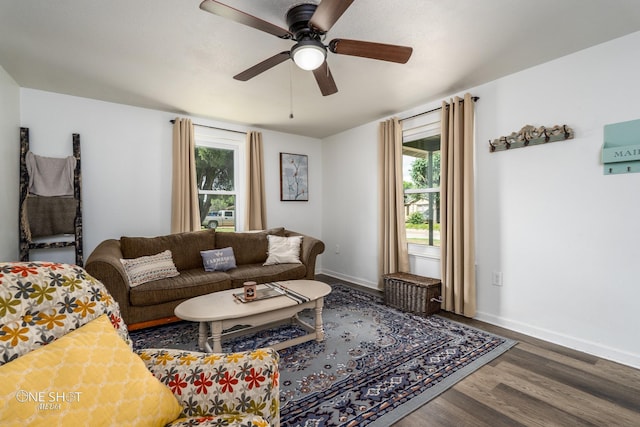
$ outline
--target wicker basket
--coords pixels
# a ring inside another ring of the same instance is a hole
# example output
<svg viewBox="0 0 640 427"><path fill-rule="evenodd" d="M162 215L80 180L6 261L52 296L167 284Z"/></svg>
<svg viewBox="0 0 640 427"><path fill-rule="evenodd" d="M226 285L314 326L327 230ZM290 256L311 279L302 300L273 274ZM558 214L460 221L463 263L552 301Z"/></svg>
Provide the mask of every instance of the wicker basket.
<svg viewBox="0 0 640 427"><path fill-rule="evenodd" d="M384 296L385 304L404 311L422 315L428 315L436 313L440 310L441 292L441 283L440 279L429 278L407 273L391 273L383 276L384 286Z"/></svg>

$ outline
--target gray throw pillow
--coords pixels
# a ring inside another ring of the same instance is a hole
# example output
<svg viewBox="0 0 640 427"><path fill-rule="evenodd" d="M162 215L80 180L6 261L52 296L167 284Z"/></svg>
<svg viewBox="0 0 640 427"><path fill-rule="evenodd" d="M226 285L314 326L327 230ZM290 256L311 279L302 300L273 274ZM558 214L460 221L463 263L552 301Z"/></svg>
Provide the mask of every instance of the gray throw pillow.
<svg viewBox="0 0 640 427"><path fill-rule="evenodd" d="M225 271L236 268L236 262L233 250L230 246L226 248L200 251L202 258L205 271Z"/></svg>

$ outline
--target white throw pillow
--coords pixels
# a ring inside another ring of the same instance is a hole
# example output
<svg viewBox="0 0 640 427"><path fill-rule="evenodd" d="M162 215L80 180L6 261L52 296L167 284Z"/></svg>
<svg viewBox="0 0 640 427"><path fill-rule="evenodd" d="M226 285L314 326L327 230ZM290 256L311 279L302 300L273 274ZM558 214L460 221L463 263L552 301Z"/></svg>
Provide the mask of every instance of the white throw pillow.
<svg viewBox="0 0 640 427"><path fill-rule="evenodd" d="M263 265L270 265L290 263L301 264L300 257L300 252L302 240L302 236L298 236L284 237L272 235L267 235L268 243L268 257Z"/></svg>
<svg viewBox="0 0 640 427"><path fill-rule="evenodd" d="M126 273L129 279L129 283L131 287L135 287L144 283L164 278L174 277L180 275L172 259L172 254L169 249L155 255L141 257L133 259L120 259L124 267Z"/></svg>

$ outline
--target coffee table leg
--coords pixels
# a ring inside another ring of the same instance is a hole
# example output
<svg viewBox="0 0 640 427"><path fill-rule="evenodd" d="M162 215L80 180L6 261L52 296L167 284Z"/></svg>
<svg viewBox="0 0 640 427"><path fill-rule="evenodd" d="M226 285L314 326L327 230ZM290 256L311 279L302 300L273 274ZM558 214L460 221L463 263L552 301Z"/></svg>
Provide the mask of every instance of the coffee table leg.
<svg viewBox="0 0 640 427"><path fill-rule="evenodd" d="M320 342L324 340L324 334L322 314L324 298L320 298L316 300L315 311L315 323L316 341Z"/></svg>
<svg viewBox="0 0 640 427"><path fill-rule="evenodd" d="M200 351L205 351L205 346L207 338L207 322L200 322L199 325L198 344Z"/></svg>
<svg viewBox="0 0 640 427"><path fill-rule="evenodd" d="M213 344L213 353L221 353L222 351L221 341L222 333L222 322L214 321L210 323L211 328L211 332Z"/></svg>

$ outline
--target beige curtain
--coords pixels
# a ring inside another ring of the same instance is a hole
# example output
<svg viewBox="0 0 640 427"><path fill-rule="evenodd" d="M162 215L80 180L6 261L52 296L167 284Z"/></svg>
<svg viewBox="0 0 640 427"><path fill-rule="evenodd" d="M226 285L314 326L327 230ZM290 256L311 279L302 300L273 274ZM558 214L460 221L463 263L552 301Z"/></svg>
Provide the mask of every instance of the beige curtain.
<svg viewBox="0 0 640 427"><path fill-rule="evenodd" d="M409 262L405 226L404 201L402 167L402 128L398 118L393 118L379 124L379 149L380 205L381 216L379 237L380 277L384 274L409 271Z"/></svg>
<svg viewBox="0 0 640 427"><path fill-rule="evenodd" d="M444 309L472 318L476 312L474 218L474 102L469 94L465 94L464 101L457 97L449 103L442 102L441 149L441 257L442 288Z"/></svg>
<svg viewBox="0 0 640 427"><path fill-rule="evenodd" d="M261 230L266 228L266 203L264 173L264 163L262 134L259 132L252 131L247 133L247 197L245 221L245 230Z"/></svg>
<svg viewBox="0 0 640 427"><path fill-rule="evenodd" d="M173 129L173 152L172 185L172 200L171 233L176 233L199 230L201 229L195 165L195 144L193 124L190 119L175 118Z"/></svg>

